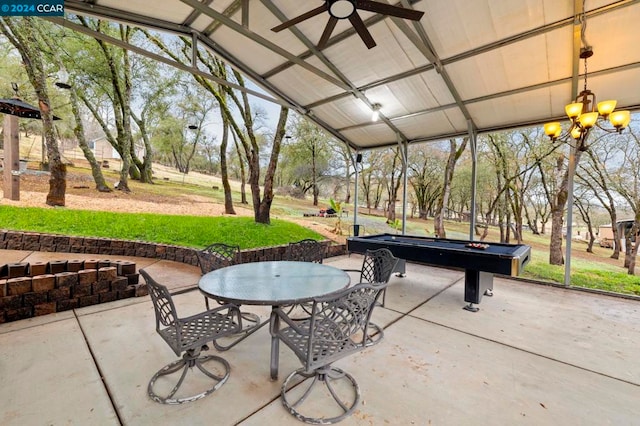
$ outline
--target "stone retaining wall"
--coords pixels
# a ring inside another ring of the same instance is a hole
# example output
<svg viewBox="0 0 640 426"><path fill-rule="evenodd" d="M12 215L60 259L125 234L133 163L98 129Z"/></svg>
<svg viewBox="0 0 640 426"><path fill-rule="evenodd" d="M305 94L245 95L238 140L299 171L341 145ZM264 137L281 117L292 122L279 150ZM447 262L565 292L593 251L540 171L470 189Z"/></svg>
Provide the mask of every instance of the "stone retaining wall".
<svg viewBox="0 0 640 426"><path fill-rule="evenodd" d="M48 252L87 253L112 257L119 256L130 256L169 260L197 266L198 262L196 255L197 249L178 246L103 238L75 237L27 232L0 230L0 249L17 250L28 250ZM273 260L281 260L286 250L286 245L251 249L242 251L242 259L244 263ZM346 245L331 245L329 241L325 241L328 247L327 257L331 257L346 254ZM0 264L4 263L0 258Z"/></svg>

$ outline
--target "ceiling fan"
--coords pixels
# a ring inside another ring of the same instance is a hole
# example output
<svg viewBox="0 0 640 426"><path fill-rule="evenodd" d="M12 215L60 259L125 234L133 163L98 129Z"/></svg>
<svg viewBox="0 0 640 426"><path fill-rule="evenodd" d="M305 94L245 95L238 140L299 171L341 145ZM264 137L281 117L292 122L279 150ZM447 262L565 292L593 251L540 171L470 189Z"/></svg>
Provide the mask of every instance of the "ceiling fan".
<svg viewBox="0 0 640 426"><path fill-rule="evenodd" d="M338 21L342 19L348 19L369 50L377 45L367 28L357 12L358 9L390 16L413 20L420 20L425 12L413 10L378 2L371 0L325 0L323 5L309 11L287 21L273 28L272 31L277 32L281 31L301 22L327 11L330 16L317 46L320 50L326 47L328 41Z"/></svg>

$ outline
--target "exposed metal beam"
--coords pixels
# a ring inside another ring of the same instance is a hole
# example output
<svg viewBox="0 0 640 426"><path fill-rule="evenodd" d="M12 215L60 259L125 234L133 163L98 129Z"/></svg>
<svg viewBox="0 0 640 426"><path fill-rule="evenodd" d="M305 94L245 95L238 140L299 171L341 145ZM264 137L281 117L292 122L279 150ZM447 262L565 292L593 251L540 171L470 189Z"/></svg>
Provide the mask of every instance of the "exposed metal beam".
<svg viewBox="0 0 640 426"><path fill-rule="evenodd" d="M182 25L187 26L191 26L200 15L201 15L199 11L193 10L189 15L183 22ZM207 5L211 4L214 0L203 0L203 4Z"/></svg>
<svg viewBox="0 0 640 426"><path fill-rule="evenodd" d="M200 39L201 44L206 45L215 55L219 57L231 66L237 69L259 86L279 97L288 103L289 107L293 108L299 113L315 123L337 139L355 149L356 145L337 130L315 116L312 111L307 110L273 86L266 80L227 51L207 37Z"/></svg>
<svg viewBox="0 0 640 426"><path fill-rule="evenodd" d="M201 45L205 46L230 65L238 70L275 97L234 84L197 69L156 54L88 29L61 18L45 18L51 21L74 30L105 41L182 70L199 75L215 82L247 93L267 101L294 109L315 123L337 139L354 149L358 147L350 140L323 121L316 117L306 109L285 95L263 78L211 40L186 27L168 22L101 6L94 6L75 0L65 2L65 8L73 13L108 19L112 21L135 25L190 38L196 33Z"/></svg>
<svg viewBox="0 0 640 426"><path fill-rule="evenodd" d="M249 28L249 0L242 0L242 14L241 18L242 26L246 28Z"/></svg>
<svg viewBox="0 0 640 426"><path fill-rule="evenodd" d="M59 17L43 17L43 18L59 25L72 30L106 42L144 56L159 62L163 63L190 73L199 75L215 82L232 88L267 101L289 107L295 106L285 101L267 95L267 94L250 89L217 77L202 71L192 66L184 64L146 50L102 33L97 32L81 25L74 23Z"/></svg>
<svg viewBox="0 0 640 426"><path fill-rule="evenodd" d="M471 121L471 126L476 127L469 112L456 87L442 63L422 25L414 21L414 29L416 30L417 36L410 29L407 23L403 20L396 18L391 19L398 27L414 44L423 54L427 60L434 64L436 70L443 80L450 92L460 110L467 121ZM402 0L406 5L408 0Z"/></svg>
<svg viewBox="0 0 640 426"><path fill-rule="evenodd" d="M240 0L236 0L230 4L222 13L224 15L229 17L236 13L241 7ZM223 26L221 22L214 19L205 29L202 34L208 37L212 34L219 28ZM201 12L196 11L200 16Z"/></svg>
<svg viewBox="0 0 640 426"><path fill-rule="evenodd" d="M565 78L505 91L470 99L464 102L467 105L482 102L498 98L514 95L557 85L569 83L572 81L572 77ZM388 118L393 121L405 119L420 115L422 115L454 108L458 106L456 103L449 103L403 115L390 117ZM616 67L613 67L589 73L591 77L596 76L600 76L622 71L640 68L640 62L636 62ZM369 126L373 124L368 122L336 129L340 132ZM635 110L638 106L630 105L620 105L619 108L631 109ZM538 121L522 123L512 127L522 127L527 124L540 124ZM567 117L559 116L557 117L547 117L544 119L564 119ZM309 106L304 107L309 109Z"/></svg>
<svg viewBox="0 0 640 426"><path fill-rule="evenodd" d="M321 78L324 79L346 91L351 89L338 79L301 60L296 56L274 43L249 30L228 17L204 5L197 0L179 0L202 13L210 17L219 21L228 28L244 36L278 55L279 55Z"/></svg>
<svg viewBox="0 0 640 426"><path fill-rule="evenodd" d="M574 20L573 16L568 18L526 31L473 49L448 58L440 59L441 63L443 67L505 46L561 28L572 25ZM431 63L395 75L389 76L363 86L359 86L359 90L365 91L413 76L427 72L436 69L435 64ZM588 18L640 3L640 0L621 0L621 1L593 10L587 13ZM312 108L350 96L352 94L347 91L315 102L304 107ZM262 75L270 77L274 74L274 70L282 68L275 68Z"/></svg>

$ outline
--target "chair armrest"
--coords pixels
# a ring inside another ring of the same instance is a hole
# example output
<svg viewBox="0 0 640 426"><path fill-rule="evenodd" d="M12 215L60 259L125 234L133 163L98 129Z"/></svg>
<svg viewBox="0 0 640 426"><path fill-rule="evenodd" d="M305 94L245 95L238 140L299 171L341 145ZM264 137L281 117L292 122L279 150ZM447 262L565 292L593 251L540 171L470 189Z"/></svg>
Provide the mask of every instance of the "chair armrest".
<svg viewBox="0 0 640 426"><path fill-rule="evenodd" d="M295 320L291 318L281 308L277 308L271 311L270 326L270 332L272 336L276 336L279 330L275 330L275 317L278 317L287 324L287 326L294 330L298 334L306 336L310 335L308 327L299 327L309 320Z"/></svg>

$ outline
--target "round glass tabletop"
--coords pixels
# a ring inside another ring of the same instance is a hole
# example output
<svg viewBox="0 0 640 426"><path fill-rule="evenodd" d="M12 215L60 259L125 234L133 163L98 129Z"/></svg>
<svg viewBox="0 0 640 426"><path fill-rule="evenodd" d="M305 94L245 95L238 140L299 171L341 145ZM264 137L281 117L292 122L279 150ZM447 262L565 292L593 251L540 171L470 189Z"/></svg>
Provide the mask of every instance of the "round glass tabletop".
<svg viewBox="0 0 640 426"><path fill-rule="evenodd" d="M199 282L199 288L203 293L212 298L239 304L270 305L280 305L301 303L326 294L346 288L350 283L350 278L348 274L340 269L327 265L309 262L279 261L267 261L239 264L219 269L208 273L202 276Z"/></svg>

